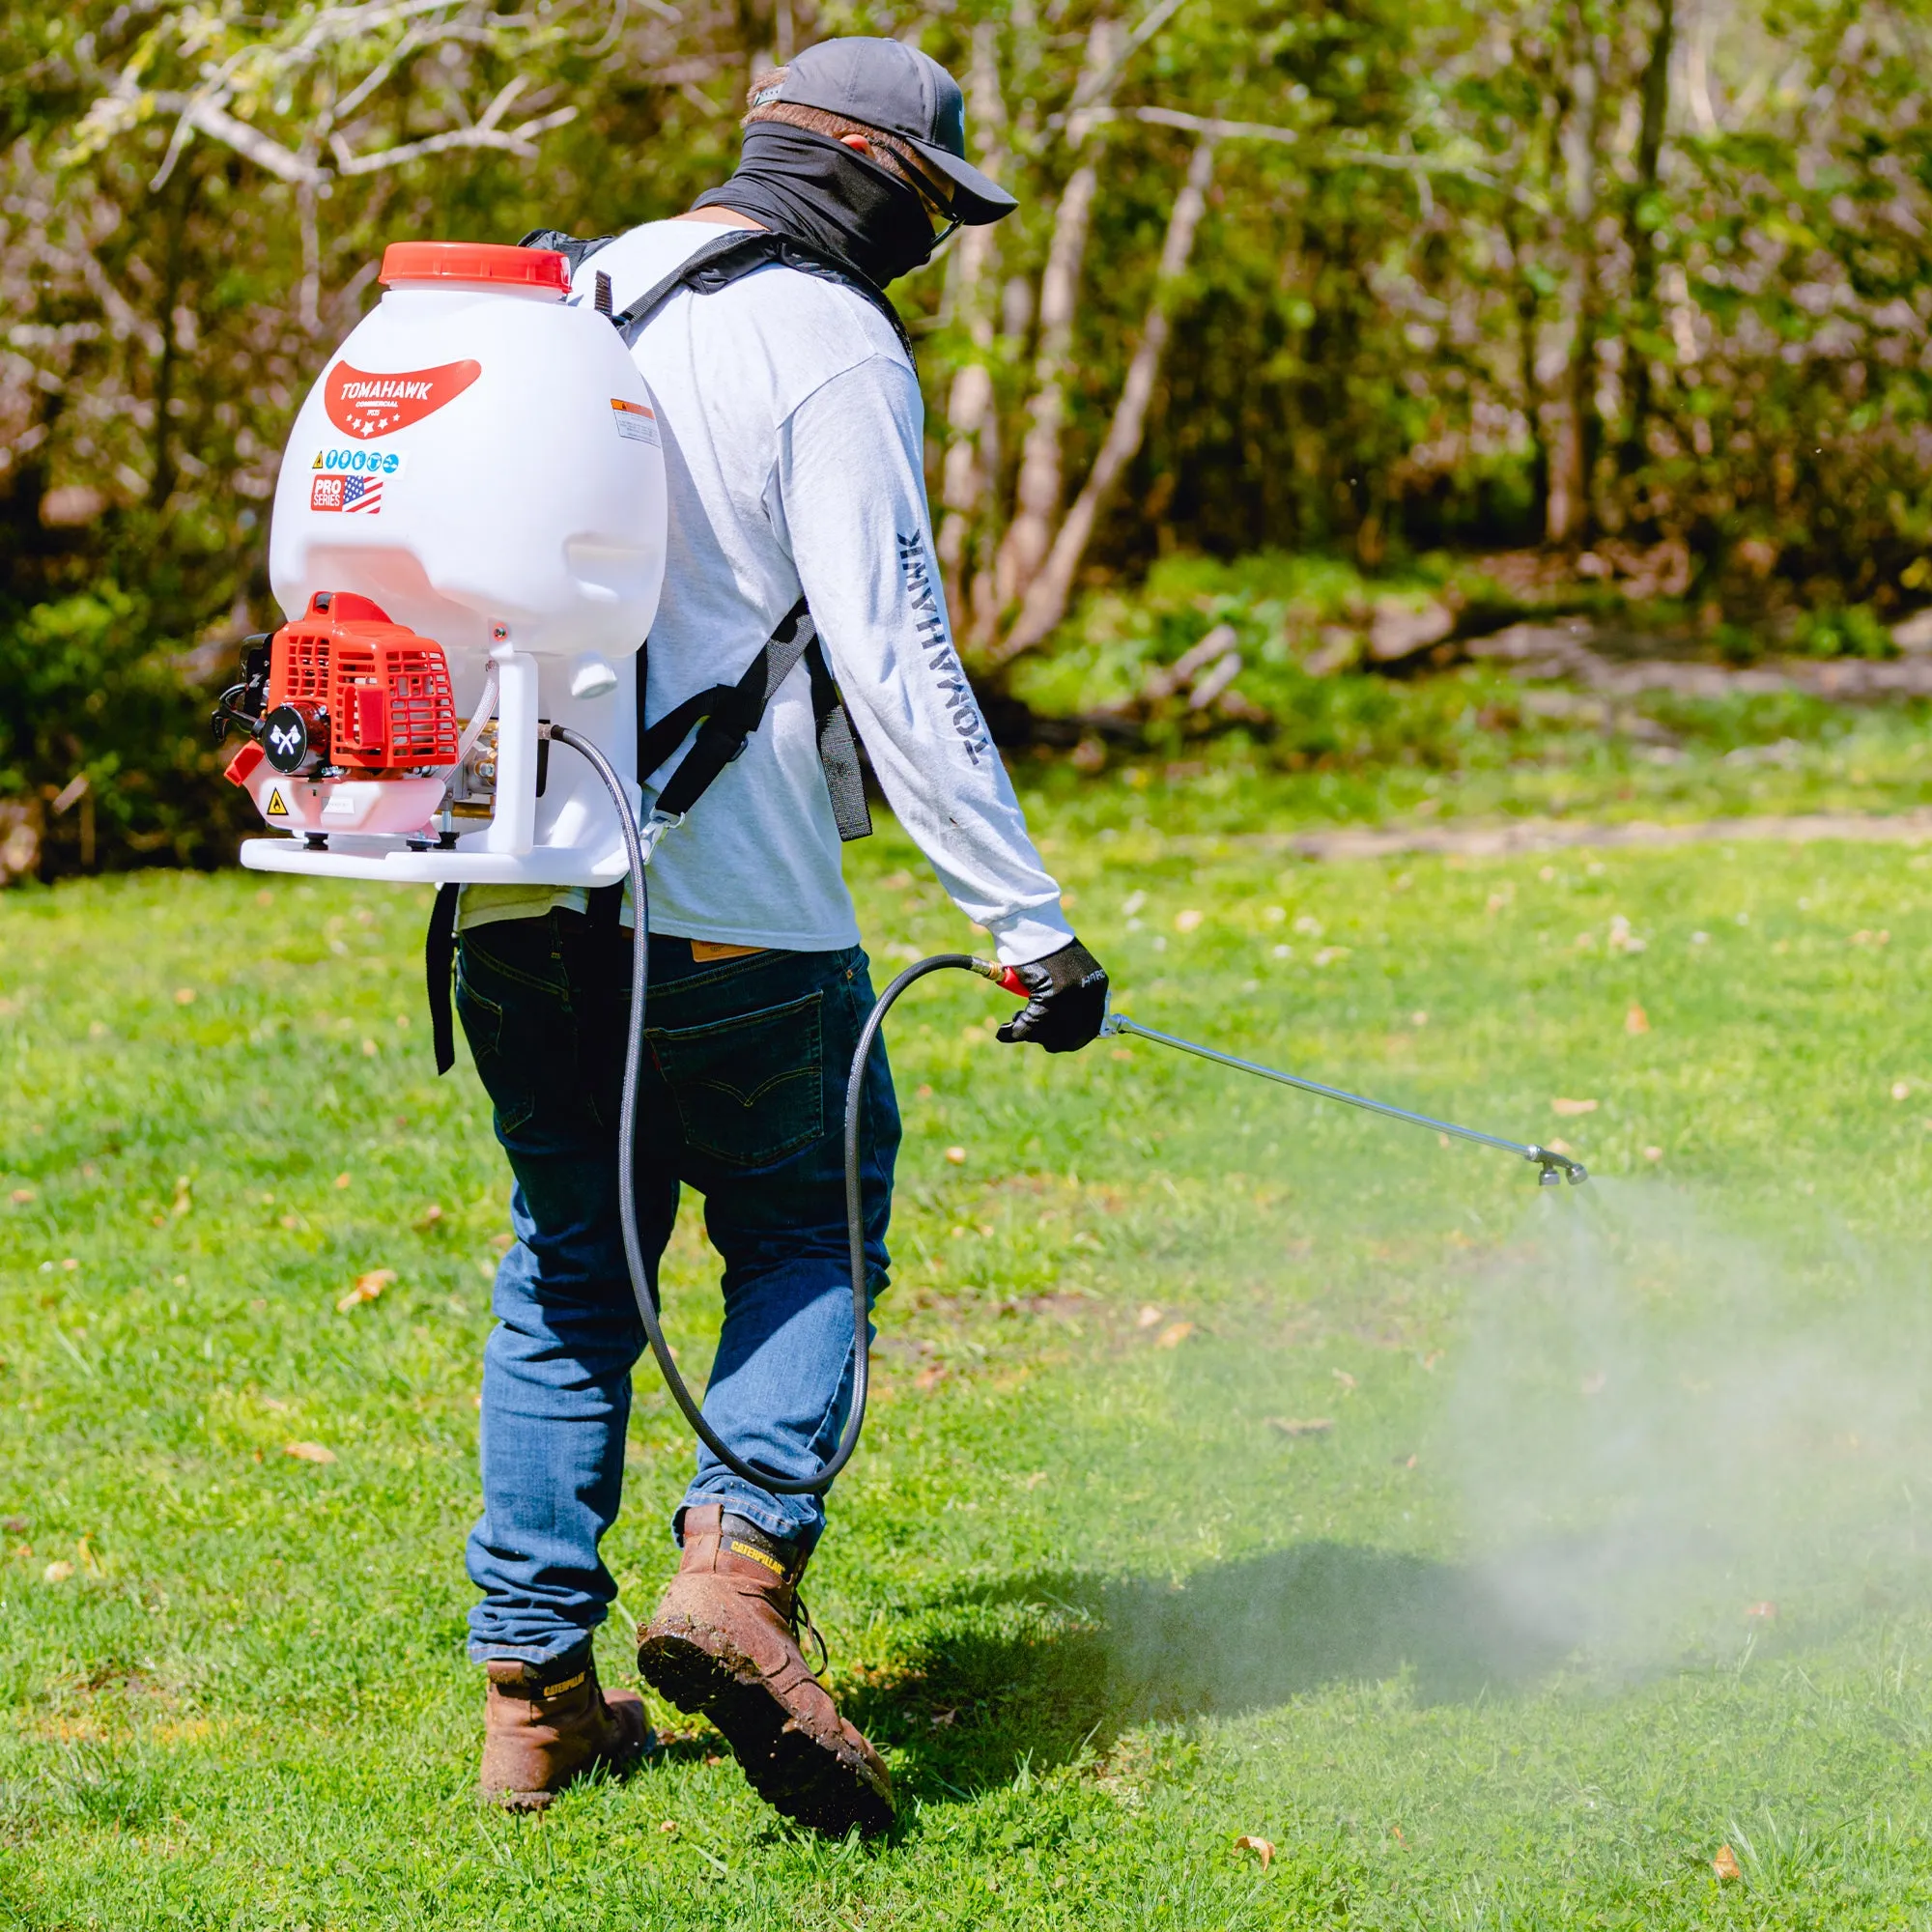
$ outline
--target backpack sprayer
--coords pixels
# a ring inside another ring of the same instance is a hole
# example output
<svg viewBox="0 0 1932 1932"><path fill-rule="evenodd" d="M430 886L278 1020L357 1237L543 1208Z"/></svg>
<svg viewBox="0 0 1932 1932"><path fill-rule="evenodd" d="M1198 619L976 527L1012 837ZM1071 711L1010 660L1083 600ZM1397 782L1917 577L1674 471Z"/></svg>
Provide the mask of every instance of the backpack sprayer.
<svg viewBox="0 0 1932 1932"><path fill-rule="evenodd" d="M665 484L657 422L643 380L606 317L567 302L567 265L555 252L426 242L390 245L383 261L384 298L346 340L299 410L281 467L270 531L270 581L291 621L243 646L242 681L223 695L214 728L246 734L225 776L248 792L273 837L243 842L241 862L252 869L398 882L600 885L622 879L625 854L589 772L572 759L553 774L540 724L556 721L591 735L634 775L636 657L656 611L666 554Z"/></svg>
<svg viewBox="0 0 1932 1932"><path fill-rule="evenodd" d="M342 345L300 409L281 466L270 534L270 580L289 622L243 644L241 680L221 694L214 736L243 735L225 776L248 794L273 836L242 842L242 864L256 870L440 886L431 952L432 1008L437 1007L438 928L448 945L460 883L630 888L635 908L633 971L618 1138L622 1236L632 1288L647 1341L671 1394L698 1438L740 1478L777 1493L823 1493L855 1453L867 1407L868 1314L860 1156L865 1065L884 1019L908 986L937 970L965 969L1025 997L1015 973L963 953L938 954L911 965L889 984L862 1029L847 1086L843 1148L855 1336L853 1403L836 1453L812 1479L782 1479L743 1463L710 1429L666 1344L639 1236L633 1188L637 1094L647 1013L649 854L755 727L776 687L801 663L810 674L822 760L842 837L867 830L850 731L801 602L736 685L715 687L641 731L639 652L659 604L667 546L665 475L656 413L628 344L679 284L703 290L799 250L780 237L732 235L709 244L619 317L603 275L592 307L570 302L570 254L554 248L427 242L391 244L384 256L384 297ZM1539 1165L1544 1185L1587 1178L1566 1155L1427 1117L1240 1059L1110 1014L1102 1033L1138 1037L1395 1120L1513 1152ZM696 743L642 816L639 780L656 772L696 725ZM439 1019L439 1068L451 1054ZM553 743L580 754L554 766Z"/></svg>

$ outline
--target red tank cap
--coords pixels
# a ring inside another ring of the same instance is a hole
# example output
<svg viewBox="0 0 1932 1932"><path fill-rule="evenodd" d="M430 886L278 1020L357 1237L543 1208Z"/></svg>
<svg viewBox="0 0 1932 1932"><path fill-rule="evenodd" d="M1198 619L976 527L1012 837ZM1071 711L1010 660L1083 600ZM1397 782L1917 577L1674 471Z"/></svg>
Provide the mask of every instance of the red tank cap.
<svg viewBox="0 0 1932 1932"><path fill-rule="evenodd" d="M407 242L386 245L379 277L383 283L445 280L495 283L569 293L570 279L566 258L557 251L480 242Z"/></svg>

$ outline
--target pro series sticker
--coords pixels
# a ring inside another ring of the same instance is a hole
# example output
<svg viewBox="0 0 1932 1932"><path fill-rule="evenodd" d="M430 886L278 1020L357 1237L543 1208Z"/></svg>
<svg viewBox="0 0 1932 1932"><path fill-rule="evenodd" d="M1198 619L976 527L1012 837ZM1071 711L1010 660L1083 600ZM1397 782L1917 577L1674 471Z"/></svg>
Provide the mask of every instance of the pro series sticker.
<svg viewBox="0 0 1932 1932"><path fill-rule="evenodd" d="M401 477L407 459L403 453L339 446L317 449L312 462L309 506L312 511L377 515L383 509L385 483L391 486Z"/></svg>
<svg viewBox="0 0 1932 1932"><path fill-rule="evenodd" d="M611 404L614 425L620 437L661 446L661 440L654 412L648 406L613 397Z"/></svg>

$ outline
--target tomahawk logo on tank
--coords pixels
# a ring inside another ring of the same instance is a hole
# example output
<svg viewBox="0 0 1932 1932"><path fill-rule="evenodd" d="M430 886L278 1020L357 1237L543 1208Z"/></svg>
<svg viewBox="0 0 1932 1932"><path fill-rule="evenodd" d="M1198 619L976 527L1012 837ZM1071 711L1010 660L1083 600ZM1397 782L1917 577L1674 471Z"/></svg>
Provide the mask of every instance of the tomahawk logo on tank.
<svg viewBox="0 0 1932 1932"><path fill-rule="evenodd" d="M946 695L952 722L971 761L977 766L993 749L961 665L952 644L925 555L923 532L910 534L896 533L901 574L914 615L914 630L926 659L926 668Z"/></svg>
<svg viewBox="0 0 1932 1932"><path fill-rule="evenodd" d="M482 372L478 360L466 359L430 368L387 374L369 373L341 361L327 373L324 387L325 409L331 423L343 433L361 440L380 437L414 423L455 399L470 386Z"/></svg>

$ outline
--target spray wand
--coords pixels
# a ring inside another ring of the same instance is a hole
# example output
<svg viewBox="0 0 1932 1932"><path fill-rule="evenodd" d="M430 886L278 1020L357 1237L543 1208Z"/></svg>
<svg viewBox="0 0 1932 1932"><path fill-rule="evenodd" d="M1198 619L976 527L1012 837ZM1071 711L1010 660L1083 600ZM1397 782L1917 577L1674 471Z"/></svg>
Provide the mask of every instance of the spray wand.
<svg viewBox="0 0 1932 1932"><path fill-rule="evenodd" d="M611 799L623 837L634 909L632 976L617 1139L620 1222L627 1268L641 1325L668 1391L696 1435L723 1465L752 1485L779 1494L823 1494L851 1458L863 1430L868 1388L869 1272L866 1255L861 1147L865 1078L871 1048L890 1010L907 987L941 970L967 970L1024 999L1029 994L1013 970L965 953L937 953L907 966L883 989L861 1030L847 1079L843 1140L849 1269L854 1338L850 1405L838 1443L816 1475L787 1478L744 1462L718 1435L681 1375L663 1332L654 1280L642 1249L635 1203L637 1107L647 1013L649 948L648 859L662 836L680 821L655 810L640 829L623 777L592 740L561 724L545 724L541 735L570 747L587 759ZM1142 1026L1122 1014L1108 1014L1102 1036L1136 1037L1318 1095L1445 1134L1510 1151L1540 1165L1540 1184L1579 1183L1587 1178L1583 1166L1548 1149L1512 1141L1339 1090Z"/></svg>
<svg viewBox="0 0 1932 1932"><path fill-rule="evenodd" d="M1536 1144L1526 1144L1436 1119L1218 1051L1208 1046L1142 1025L1124 1014L1109 1012L1101 1027L1101 1037L1136 1037L1240 1071L1423 1128L1512 1152L1540 1165L1539 1184L1555 1187L1562 1179L1577 1186L1587 1179L1587 1171L1579 1162ZM1021 998L1030 996L1014 970L975 958L971 969Z"/></svg>

